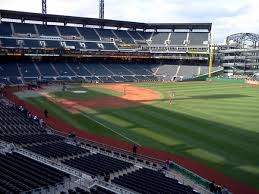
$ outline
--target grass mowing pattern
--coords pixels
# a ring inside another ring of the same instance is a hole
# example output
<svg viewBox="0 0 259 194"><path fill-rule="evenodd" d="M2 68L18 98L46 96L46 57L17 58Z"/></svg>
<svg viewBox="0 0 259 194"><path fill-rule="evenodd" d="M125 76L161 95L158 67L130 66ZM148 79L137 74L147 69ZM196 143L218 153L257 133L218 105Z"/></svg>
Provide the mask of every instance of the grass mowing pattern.
<svg viewBox="0 0 259 194"><path fill-rule="evenodd" d="M62 91L50 93L50 95L51 95L58 98L69 99L85 99L89 98L106 97L115 96L119 96L123 95L119 92L113 91L108 89L102 88L92 87L78 87L68 88L67 91L63 92ZM86 93L73 93L73 91L86 91Z"/></svg>
<svg viewBox="0 0 259 194"><path fill-rule="evenodd" d="M24 98L24 100L33 105L44 111L46 108L50 114L70 124L76 128L87 131L92 133L99 134L105 136L107 136L118 139L122 139L122 138L114 133L111 133L111 131L99 125L91 120L88 119L81 114L72 114L61 108L55 104L49 101L44 97L31 97L27 98Z"/></svg>
<svg viewBox="0 0 259 194"><path fill-rule="evenodd" d="M259 87L243 86L240 84L209 82L191 82L187 83L146 83L137 85L149 88L158 91L162 94L163 98L149 105L120 109L110 109L86 111L83 113L111 127L120 133L146 146L185 156L201 162L225 174L248 184L258 189L259 171L259 151L258 147L259 137ZM120 138L110 131L93 123L88 121L82 114L73 116L56 106L48 102L50 107L53 106L52 111L56 111L58 117L63 117L74 126L83 129L87 128L88 131L116 138ZM168 98L172 90L176 92L176 98L173 105L169 105ZM63 111L63 116L57 113ZM34 104L40 104L34 101Z"/></svg>

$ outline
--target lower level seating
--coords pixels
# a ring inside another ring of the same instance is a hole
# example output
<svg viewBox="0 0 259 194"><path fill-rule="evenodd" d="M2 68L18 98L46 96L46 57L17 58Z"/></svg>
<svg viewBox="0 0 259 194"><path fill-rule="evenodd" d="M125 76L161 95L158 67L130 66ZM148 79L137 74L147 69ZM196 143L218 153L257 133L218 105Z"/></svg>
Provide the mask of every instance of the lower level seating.
<svg viewBox="0 0 259 194"><path fill-rule="evenodd" d="M133 76L123 76L126 80L128 82L132 82L139 81Z"/></svg>
<svg viewBox="0 0 259 194"><path fill-rule="evenodd" d="M8 135L0 136L0 140L1 139L7 142L18 144L25 144L40 143L53 142L60 141L64 140L64 138L60 136L47 134L26 134L24 135Z"/></svg>
<svg viewBox="0 0 259 194"><path fill-rule="evenodd" d="M34 152L49 158L53 157L54 158L64 157L76 155L85 153L89 153L89 150L84 149L64 142L54 142L46 144L45 144L33 146L29 146L25 148L27 149Z"/></svg>
<svg viewBox="0 0 259 194"><path fill-rule="evenodd" d="M100 80L104 83L113 83L114 81L114 79L110 77L99 77Z"/></svg>
<svg viewBox="0 0 259 194"><path fill-rule="evenodd" d="M113 76L112 79L116 82L125 82L126 81L123 77L119 76Z"/></svg>
<svg viewBox="0 0 259 194"><path fill-rule="evenodd" d="M69 188L68 192L62 192L59 194L115 194L115 193L102 187L98 186L91 188L90 191L87 191L78 187L77 186L74 190L70 189Z"/></svg>
<svg viewBox="0 0 259 194"><path fill-rule="evenodd" d="M100 154L95 154L91 155L78 158L67 160L64 161L64 164L76 168L80 170L88 173L95 176L113 173L130 167L133 166L132 164L110 157Z"/></svg>
<svg viewBox="0 0 259 194"><path fill-rule="evenodd" d="M69 178L69 175L58 170L36 161L17 153L8 154L4 155L0 154L0 193L18 193L42 187L54 186L58 183L62 183L64 180L64 178Z"/></svg>
<svg viewBox="0 0 259 194"><path fill-rule="evenodd" d="M208 72L207 64L183 64L179 64L179 62L175 64L161 64L133 63L113 63L97 62L89 63L91 62L83 63L76 62L72 63L66 63L62 62L50 64L51 63L41 63L35 64L32 62L25 65L20 63L20 67L22 71L22 75L19 74L19 72L14 74L13 71L8 71L8 70L17 68L17 65L12 63L1 65L0 63L0 83L17 84L22 84L22 79L26 83L34 82L38 80L40 74L43 79L55 80L60 81L68 81L89 82L96 81L105 83L118 82L148 81L160 80L159 77L163 76L163 80L167 81L171 81L175 78L182 78L178 80L182 80L185 78L195 77L203 74ZM28 70L28 68L23 68L26 67L34 67L34 70ZM213 70L221 69L218 67L214 67ZM37 73L39 70L39 74Z"/></svg>
<svg viewBox="0 0 259 194"><path fill-rule="evenodd" d="M192 188L181 184L176 180L171 178L166 177L163 173L152 170L145 168L144 168L131 173L127 174L114 179L112 182L140 193L147 194L157 194L162 193L167 194L171 193L178 194L197 194Z"/></svg>

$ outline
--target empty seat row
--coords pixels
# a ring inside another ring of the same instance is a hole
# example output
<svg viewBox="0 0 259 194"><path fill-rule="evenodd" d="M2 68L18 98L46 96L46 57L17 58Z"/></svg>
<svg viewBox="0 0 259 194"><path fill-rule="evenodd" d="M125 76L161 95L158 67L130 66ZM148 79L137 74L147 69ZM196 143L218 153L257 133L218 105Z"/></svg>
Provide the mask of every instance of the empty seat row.
<svg viewBox="0 0 259 194"><path fill-rule="evenodd" d="M34 39L8 38L0 38L0 47L7 48L15 48L36 49L42 49L46 48L51 49L59 49L86 50L97 50L112 51L116 51L118 50L114 43L108 42L99 43L97 42L93 42L73 41L67 41L47 40Z"/></svg>
<svg viewBox="0 0 259 194"><path fill-rule="evenodd" d="M62 183L65 178L71 177L67 174L62 172L51 167L36 161L17 153L8 153L5 155L0 154L0 193L18 193L42 187L54 186L58 183Z"/></svg>
<svg viewBox="0 0 259 194"><path fill-rule="evenodd" d="M51 158L55 158L71 156L80 154L89 153L89 150L84 149L80 147L65 143L66 142L51 142L49 143L40 145L28 146L25 148L27 149L34 152L46 157Z"/></svg>
<svg viewBox="0 0 259 194"><path fill-rule="evenodd" d="M25 134L21 135L0 135L0 139L1 139L7 142L17 144L26 144L41 143L52 142L63 141L64 139L63 137L55 135L45 134Z"/></svg>
<svg viewBox="0 0 259 194"><path fill-rule="evenodd" d="M209 33L207 32L145 32L141 31L119 30L93 28L65 26L44 25L36 24L20 23L16 23L2 22L0 25L0 36L9 37L36 38L35 37L41 38L58 37L62 37L68 39L70 36L72 40L83 41L98 41L96 42L105 41L111 41L115 40L121 42L125 44L134 44L139 41L152 40L152 45L160 45L164 44L168 40L169 45L183 46L185 44L200 46L208 45ZM43 45L41 45L35 41L25 40L24 44L29 47L39 48ZM50 48L54 47L59 48L62 46L56 41L48 41L47 47ZM4 40L6 45L8 45L11 47L17 47L16 42L12 40ZM75 47L81 47L78 43Z"/></svg>
<svg viewBox="0 0 259 194"><path fill-rule="evenodd" d="M124 170L133 166L132 164L127 162L123 161L107 156L100 154L93 154L91 155L77 158L73 159L68 159L63 162L65 164L72 167L88 173L95 176L108 174Z"/></svg>
<svg viewBox="0 0 259 194"><path fill-rule="evenodd" d="M161 172L156 171L145 168L143 168L131 173L118 177L120 178L115 178L112 182L140 193L147 194L157 194L161 193L170 194L172 193L177 194L199 194L191 188L191 187L180 184L177 180L170 178L167 177Z"/></svg>
<svg viewBox="0 0 259 194"><path fill-rule="evenodd" d="M7 83L11 83L11 77L15 78L14 83L21 83L21 79L23 79L24 83L29 83L40 80L56 81L83 81L90 82L94 81L103 82L122 82L126 81L130 82L137 81L154 81L159 80L158 77L164 76L164 78L168 77L169 81L173 79L173 77L187 77L198 76L204 74L208 72L208 67L204 64L191 65L185 64L153 64L123 63L125 64L117 63L86 63L72 62L38 63L28 62L30 63L22 63L16 64L12 63L4 64L0 64L0 78L2 77L2 81L0 80L0 82ZM216 67L212 69L219 69ZM19 73L18 67L21 71Z"/></svg>

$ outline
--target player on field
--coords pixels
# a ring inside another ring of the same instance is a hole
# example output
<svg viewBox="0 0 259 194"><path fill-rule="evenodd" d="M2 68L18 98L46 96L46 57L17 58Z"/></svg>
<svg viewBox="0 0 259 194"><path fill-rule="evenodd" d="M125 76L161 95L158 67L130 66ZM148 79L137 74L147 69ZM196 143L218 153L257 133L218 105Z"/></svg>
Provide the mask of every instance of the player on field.
<svg viewBox="0 0 259 194"><path fill-rule="evenodd" d="M172 91L169 102L169 104L172 104L175 96L175 92L173 91Z"/></svg>

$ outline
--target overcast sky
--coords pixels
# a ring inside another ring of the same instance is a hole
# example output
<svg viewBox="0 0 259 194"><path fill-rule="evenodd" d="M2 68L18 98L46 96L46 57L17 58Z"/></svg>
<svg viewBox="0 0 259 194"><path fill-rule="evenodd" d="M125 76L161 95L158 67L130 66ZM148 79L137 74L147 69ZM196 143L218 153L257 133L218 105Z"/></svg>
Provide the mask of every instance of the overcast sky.
<svg viewBox="0 0 259 194"><path fill-rule="evenodd" d="M145 22L213 22L213 35L216 42L220 43L230 34L242 32L248 32L259 33L259 0L175 0L105 0L105 18L110 19L115 19ZM48 13L55 14L61 14L77 16L94 17L98 17L99 7L99 0L47 0L48 8ZM24 11L35 12L41 12L41 0L0 0L0 9L4 9Z"/></svg>

